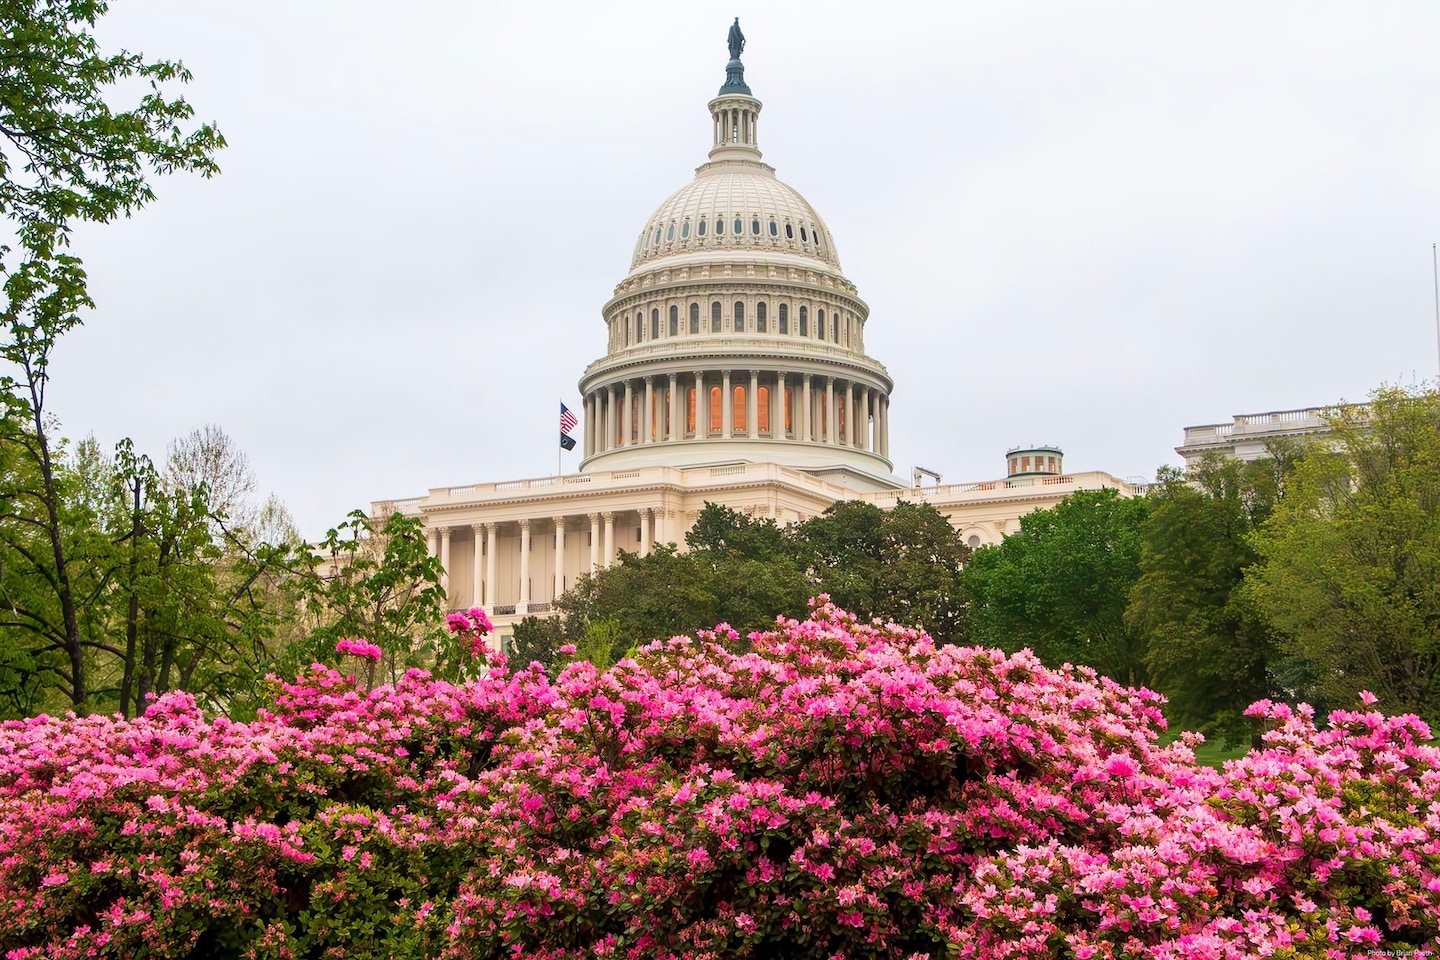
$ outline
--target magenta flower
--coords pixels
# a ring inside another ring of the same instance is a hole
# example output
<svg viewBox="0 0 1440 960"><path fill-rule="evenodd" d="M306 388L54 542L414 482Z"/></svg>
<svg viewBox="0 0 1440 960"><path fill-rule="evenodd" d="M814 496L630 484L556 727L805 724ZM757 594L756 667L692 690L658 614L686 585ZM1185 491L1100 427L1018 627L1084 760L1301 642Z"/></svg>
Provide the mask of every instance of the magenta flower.
<svg viewBox="0 0 1440 960"><path fill-rule="evenodd" d="M374 662L378 662L383 657L383 652L379 646L361 639L341 639L335 647L338 652Z"/></svg>

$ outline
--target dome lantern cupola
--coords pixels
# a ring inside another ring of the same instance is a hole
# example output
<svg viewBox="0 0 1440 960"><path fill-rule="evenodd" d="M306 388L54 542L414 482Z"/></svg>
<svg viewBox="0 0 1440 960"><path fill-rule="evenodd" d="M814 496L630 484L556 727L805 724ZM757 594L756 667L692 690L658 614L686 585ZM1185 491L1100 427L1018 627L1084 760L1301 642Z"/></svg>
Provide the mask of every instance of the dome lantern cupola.
<svg viewBox="0 0 1440 960"><path fill-rule="evenodd" d="M728 41L731 58L726 68L726 81L709 105L713 123L713 144L708 157L713 161L730 158L758 159L761 155L758 145L757 123L762 104L754 96L744 80L744 66L739 57L746 42L737 18L730 29Z"/></svg>

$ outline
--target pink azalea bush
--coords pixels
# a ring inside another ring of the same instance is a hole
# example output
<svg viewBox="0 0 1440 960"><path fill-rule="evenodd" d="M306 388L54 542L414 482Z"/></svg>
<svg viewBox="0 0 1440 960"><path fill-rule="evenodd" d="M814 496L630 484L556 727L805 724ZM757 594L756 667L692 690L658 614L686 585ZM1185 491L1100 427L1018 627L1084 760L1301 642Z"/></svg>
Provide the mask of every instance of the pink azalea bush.
<svg viewBox="0 0 1440 960"><path fill-rule="evenodd" d="M1156 694L1123 688L1084 669L1047 670L1030 655L945 647L897 626L867 626L821 601L810 619L753 636L751 653L727 653L712 634L655 643L605 673L577 662L551 680L537 667L512 671L497 657L484 677L458 686L419 673L367 692L324 666L277 686L273 708L249 725L203 718L186 695L162 696L142 718L37 718L0 727L0 946L8 958L155 957L736 958L847 957L1346 957L1432 946L1440 935L1440 755L1421 721L1373 712L1337 712L1322 732L1307 711L1262 702L1252 710L1271 725L1264 746L1220 772L1195 764L1190 741L1159 746L1164 723Z"/></svg>

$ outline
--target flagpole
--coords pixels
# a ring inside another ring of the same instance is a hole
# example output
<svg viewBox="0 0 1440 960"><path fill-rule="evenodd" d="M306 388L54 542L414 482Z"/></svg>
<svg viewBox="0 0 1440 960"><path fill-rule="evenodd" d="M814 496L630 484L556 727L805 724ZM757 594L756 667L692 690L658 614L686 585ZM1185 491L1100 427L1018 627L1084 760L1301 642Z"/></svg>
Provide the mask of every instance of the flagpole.
<svg viewBox="0 0 1440 960"><path fill-rule="evenodd" d="M558 479L561 475L562 467L563 445L557 443L557 471L556 476ZM558 398L560 406L563 410L564 405L563 398Z"/></svg>

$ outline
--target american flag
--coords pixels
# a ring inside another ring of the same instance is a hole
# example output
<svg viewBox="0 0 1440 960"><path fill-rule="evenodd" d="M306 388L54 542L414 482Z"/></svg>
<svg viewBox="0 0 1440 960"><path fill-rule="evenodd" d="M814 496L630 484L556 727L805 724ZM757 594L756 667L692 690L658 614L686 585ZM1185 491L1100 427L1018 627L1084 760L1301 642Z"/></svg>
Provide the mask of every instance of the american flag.
<svg viewBox="0 0 1440 960"><path fill-rule="evenodd" d="M562 433L568 433L576 427L578 421L574 414L570 411L566 405L562 402L560 408L560 424Z"/></svg>

